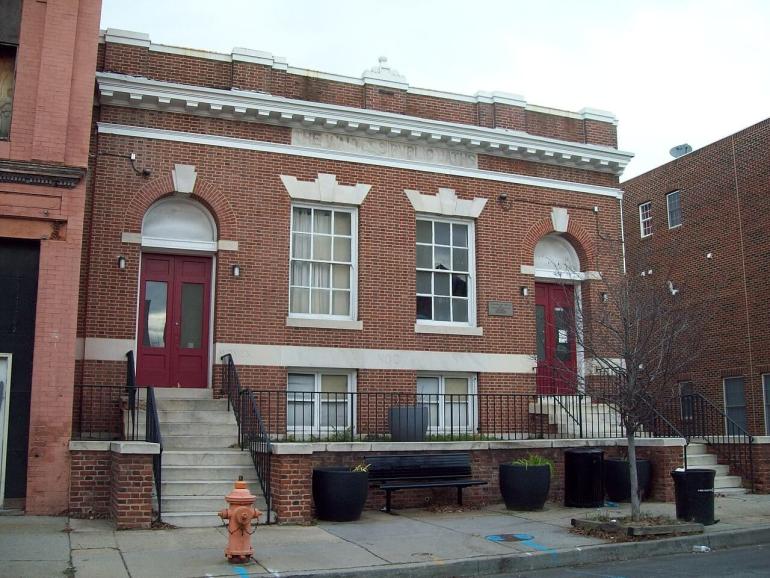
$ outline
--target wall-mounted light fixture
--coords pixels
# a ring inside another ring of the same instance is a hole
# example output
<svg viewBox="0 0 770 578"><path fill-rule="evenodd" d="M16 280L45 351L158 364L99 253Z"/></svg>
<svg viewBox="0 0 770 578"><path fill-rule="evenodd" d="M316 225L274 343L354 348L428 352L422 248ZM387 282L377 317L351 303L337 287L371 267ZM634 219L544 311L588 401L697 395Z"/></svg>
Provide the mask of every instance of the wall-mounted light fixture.
<svg viewBox="0 0 770 578"><path fill-rule="evenodd" d="M501 202L505 202L508 198L508 194L505 192L503 192L498 195L498 200Z"/></svg>
<svg viewBox="0 0 770 578"><path fill-rule="evenodd" d="M601 292L600 295L600 301L606 303L608 300L608 294L605 292Z"/></svg>
<svg viewBox="0 0 770 578"><path fill-rule="evenodd" d="M232 276L238 278L239 278L241 273L241 269L239 265L234 263L231 267Z"/></svg>
<svg viewBox="0 0 770 578"><path fill-rule="evenodd" d="M528 287L524 286L521 286L520 288L520 292L521 296L526 297L528 296L529 292Z"/></svg>
<svg viewBox="0 0 770 578"><path fill-rule="evenodd" d="M118 257L117 261L117 265L120 270L125 270L126 268L126 258L122 255Z"/></svg>

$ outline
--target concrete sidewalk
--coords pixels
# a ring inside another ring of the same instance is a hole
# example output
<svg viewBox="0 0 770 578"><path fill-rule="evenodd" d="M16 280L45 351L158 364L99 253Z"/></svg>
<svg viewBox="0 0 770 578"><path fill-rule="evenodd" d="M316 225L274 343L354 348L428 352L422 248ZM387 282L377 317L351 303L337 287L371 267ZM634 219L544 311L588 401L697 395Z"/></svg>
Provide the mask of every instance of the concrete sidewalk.
<svg viewBox="0 0 770 578"><path fill-rule="evenodd" d="M716 498L716 512L720 522L707 528L705 535L633 543L615 544L569 532L571 518L602 512L614 515L627 511L628 507L587 510L549 504L541 512L509 512L501 505L461 512L400 511L397 516L367 511L360 521L348 523L320 523L314 526L260 526L253 537L256 561L239 567L228 564L223 555L227 533L225 528L127 531L114 531L109 521L43 517L0 516L0 577L75 576L79 578L151 578L160 577L336 575L357 576L447 576L492 574L692 551L692 545L702 544L717 548L770 541L770 495L742 495ZM644 512L674 516L674 504L645 503ZM501 534L518 534L519 541L498 541L494 537Z"/></svg>

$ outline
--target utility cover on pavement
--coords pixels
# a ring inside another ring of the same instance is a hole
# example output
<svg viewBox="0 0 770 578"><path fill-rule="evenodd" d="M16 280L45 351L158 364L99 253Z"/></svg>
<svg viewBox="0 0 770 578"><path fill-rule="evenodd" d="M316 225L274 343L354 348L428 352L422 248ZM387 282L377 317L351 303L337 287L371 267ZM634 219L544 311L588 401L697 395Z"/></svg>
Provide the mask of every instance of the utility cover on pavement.
<svg viewBox="0 0 770 578"><path fill-rule="evenodd" d="M516 542L532 540L534 539L534 536L527 534L499 534L495 535L490 535L486 536L486 539L495 542Z"/></svg>

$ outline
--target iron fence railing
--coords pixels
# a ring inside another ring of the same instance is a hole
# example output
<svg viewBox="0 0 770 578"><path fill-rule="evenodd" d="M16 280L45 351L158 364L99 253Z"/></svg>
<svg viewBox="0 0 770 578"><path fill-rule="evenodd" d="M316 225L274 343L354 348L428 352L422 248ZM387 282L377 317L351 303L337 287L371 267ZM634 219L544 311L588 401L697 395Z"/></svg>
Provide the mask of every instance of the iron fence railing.
<svg viewBox="0 0 770 578"><path fill-rule="evenodd" d="M153 388L147 388L146 409L146 421L145 425L146 437L146 441L159 444L159 452L153 455L153 472L157 502L157 518L160 522L162 511L162 461L163 445L155 393Z"/></svg>
<svg viewBox="0 0 770 578"><path fill-rule="evenodd" d="M698 393L681 395L678 414L681 422L681 429L688 440L704 441L715 450L719 458L728 462L734 473L749 481L752 492L754 488L754 473L753 452L754 438L740 425L733 420L723 411L702 395Z"/></svg>
<svg viewBox="0 0 770 578"><path fill-rule="evenodd" d="M228 400L228 407L232 407L238 426L238 437L241 450L248 450L252 459L260 484L266 504L265 523L272 524L272 499L271 484L272 462L272 440L263 420L261 410L252 391L241 387L239 376L231 355L222 356L222 384Z"/></svg>

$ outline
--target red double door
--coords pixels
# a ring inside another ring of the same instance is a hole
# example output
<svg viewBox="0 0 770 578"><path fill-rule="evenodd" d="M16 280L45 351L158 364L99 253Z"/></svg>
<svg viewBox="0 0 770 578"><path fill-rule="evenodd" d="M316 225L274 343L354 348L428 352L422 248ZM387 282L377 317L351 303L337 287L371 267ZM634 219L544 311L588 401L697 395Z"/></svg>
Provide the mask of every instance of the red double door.
<svg viewBox="0 0 770 578"><path fill-rule="evenodd" d="M535 283L536 320L537 368L537 391L542 394L575 394L577 377L576 350L573 322L574 308L574 288L569 285L542 283Z"/></svg>
<svg viewBox="0 0 770 578"><path fill-rule="evenodd" d="M144 254L142 258L139 315L139 334L136 373L137 384L142 386L199 388L207 387L209 355L209 322L212 262L210 257Z"/></svg>

